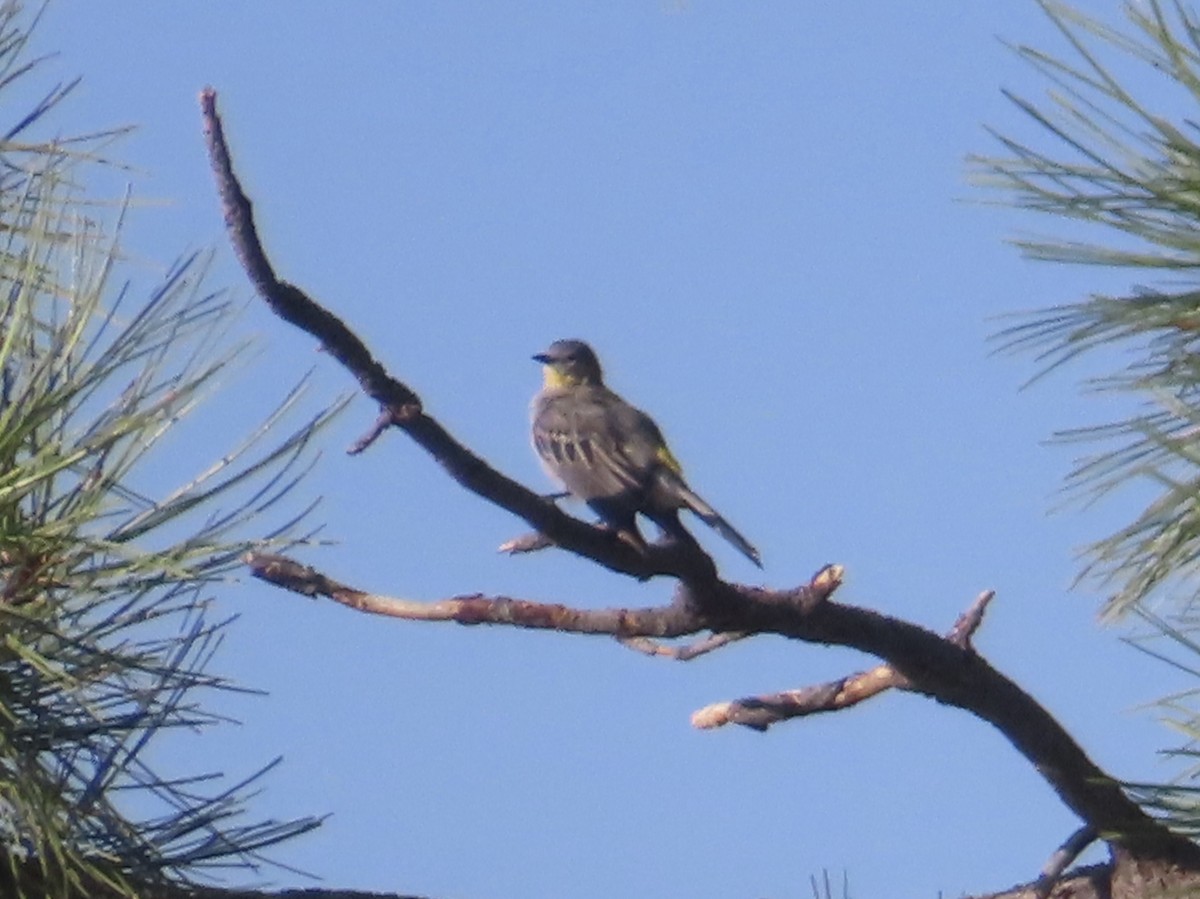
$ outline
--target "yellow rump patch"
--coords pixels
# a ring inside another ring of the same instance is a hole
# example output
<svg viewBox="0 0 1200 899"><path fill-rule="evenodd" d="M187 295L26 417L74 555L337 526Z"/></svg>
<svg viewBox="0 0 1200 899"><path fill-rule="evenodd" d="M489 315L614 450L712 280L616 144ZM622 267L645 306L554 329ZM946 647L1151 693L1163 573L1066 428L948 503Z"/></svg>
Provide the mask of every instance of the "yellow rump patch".
<svg viewBox="0 0 1200 899"><path fill-rule="evenodd" d="M657 459L668 468L678 475L682 475L682 467L678 461L666 446L663 445L658 448L656 455Z"/></svg>

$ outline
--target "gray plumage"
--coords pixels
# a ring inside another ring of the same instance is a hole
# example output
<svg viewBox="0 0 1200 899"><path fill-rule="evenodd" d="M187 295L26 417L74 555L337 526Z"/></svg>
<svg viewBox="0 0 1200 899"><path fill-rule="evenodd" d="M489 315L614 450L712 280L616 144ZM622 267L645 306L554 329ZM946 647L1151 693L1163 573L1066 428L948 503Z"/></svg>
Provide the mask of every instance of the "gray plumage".
<svg viewBox="0 0 1200 899"><path fill-rule="evenodd" d="M641 512L671 536L686 535L677 512L686 507L725 538L755 564L761 567L759 552L687 484L655 421L605 386L600 362L588 344L578 340L560 340L532 358L544 365L545 383L531 405L533 445L548 474L576 497L586 502L608 526L637 547L644 547L635 516Z"/></svg>

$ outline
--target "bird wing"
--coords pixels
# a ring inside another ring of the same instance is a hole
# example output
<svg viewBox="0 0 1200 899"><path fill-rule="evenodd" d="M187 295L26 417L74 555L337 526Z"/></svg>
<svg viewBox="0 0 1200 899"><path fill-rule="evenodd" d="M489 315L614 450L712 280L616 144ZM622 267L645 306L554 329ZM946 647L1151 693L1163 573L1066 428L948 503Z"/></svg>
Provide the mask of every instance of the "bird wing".
<svg viewBox="0 0 1200 899"><path fill-rule="evenodd" d="M544 391L534 400L532 429L534 446L548 473L577 497L586 501L615 501L615 507L645 513L665 528L678 525L677 508L688 508L761 568L758 550L685 482L680 465L668 448L659 427L645 414L602 386L585 386L562 391Z"/></svg>
<svg viewBox="0 0 1200 899"><path fill-rule="evenodd" d="M655 465L657 448L662 442L661 434L649 418L604 387L572 388L570 394L553 394L540 397L534 408L533 435L535 449L548 472L577 496L585 500L608 498L643 492Z"/></svg>

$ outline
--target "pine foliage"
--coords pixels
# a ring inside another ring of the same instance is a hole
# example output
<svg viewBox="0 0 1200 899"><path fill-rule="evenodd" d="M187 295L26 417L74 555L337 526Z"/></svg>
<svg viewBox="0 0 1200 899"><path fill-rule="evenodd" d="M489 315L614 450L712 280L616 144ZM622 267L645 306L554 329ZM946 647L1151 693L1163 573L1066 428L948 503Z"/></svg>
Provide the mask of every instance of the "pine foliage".
<svg viewBox="0 0 1200 899"><path fill-rule="evenodd" d="M241 353L224 338L231 301L205 287L204 259L194 254L177 260L143 300L135 286L122 282L121 217L128 203L101 203L84 188L124 130L49 141L35 137L76 85L56 85L29 108L0 107L0 637L0 893L38 895L128 895L155 883L193 883L218 867L255 867L264 848L317 826L315 818L281 822L248 819L247 800L256 775L230 785L218 772L165 772L148 752L171 730L205 728L222 720L205 706L213 691L238 689L211 670L210 662L229 620L214 619L210 604L248 549L295 540L300 517L280 504L305 471L305 447L328 411L285 433L283 420L300 393L292 393L258 430L194 477L174 471L160 449ZM27 49L33 18L9 1L0 5L0 96L20 95L42 71ZM162 495L153 495L142 485L149 466L183 483Z"/></svg>

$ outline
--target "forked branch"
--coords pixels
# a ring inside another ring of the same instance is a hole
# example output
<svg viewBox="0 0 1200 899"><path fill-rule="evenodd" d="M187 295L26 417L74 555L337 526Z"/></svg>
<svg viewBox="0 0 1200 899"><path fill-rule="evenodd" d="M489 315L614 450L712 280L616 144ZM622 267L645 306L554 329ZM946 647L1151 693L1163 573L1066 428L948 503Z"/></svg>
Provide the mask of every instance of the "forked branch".
<svg viewBox="0 0 1200 899"><path fill-rule="evenodd" d="M973 651L970 642L988 599L977 600L947 637L872 610L831 602L829 597L841 579L841 568L827 566L810 583L785 591L731 584L719 579L711 559L693 545L653 546L644 555L606 531L566 515L547 500L500 473L456 440L427 412L414 390L389 375L345 324L291 284L276 278L255 229L250 202L236 180L211 89L201 95L206 138L230 239L254 286L278 315L313 335L381 407L380 417L355 449L363 449L390 427L400 427L459 483L484 499L517 515L552 543L617 572L640 578L668 575L680 581L671 604L658 608L589 610L504 597L462 596L430 603L381 596L339 583L308 567L277 557L258 557L251 563L256 576L306 595L323 595L361 611L413 620L502 625L637 639L639 649L681 657L731 642L732 637L711 636L684 650L659 652L651 641L702 634L775 634L802 641L855 648L881 659L884 665L834 683L776 696L776 707L758 710L760 727L794 715L788 711L842 709L893 686L920 693L968 711L993 725L1020 751L1083 822L1118 850L1145 858L1185 859L1200 866L1200 850L1147 815L1083 750L1042 706Z"/></svg>
<svg viewBox="0 0 1200 899"><path fill-rule="evenodd" d="M912 682L888 663L826 683L778 693L712 704L695 712L692 717L693 726L704 729L711 729L732 723L763 731L784 720L848 708L892 688L912 690ZM971 638L982 622L984 612L994 596L994 591L984 591L958 619L946 638L950 642L965 649L971 649Z"/></svg>

